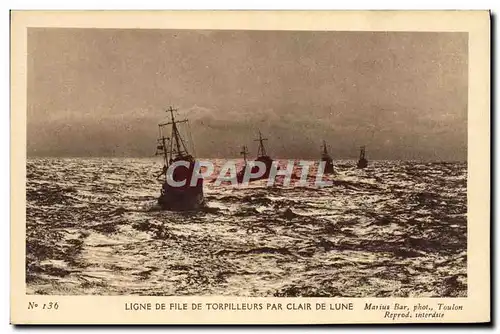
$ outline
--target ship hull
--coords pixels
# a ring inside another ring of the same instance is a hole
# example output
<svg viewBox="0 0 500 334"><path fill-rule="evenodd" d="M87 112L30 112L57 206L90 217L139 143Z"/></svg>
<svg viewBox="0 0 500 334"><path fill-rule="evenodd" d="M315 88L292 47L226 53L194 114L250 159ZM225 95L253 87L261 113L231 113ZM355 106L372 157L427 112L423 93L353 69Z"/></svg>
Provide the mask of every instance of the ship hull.
<svg viewBox="0 0 500 334"><path fill-rule="evenodd" d="M334 172L333 164L329 163L328 165L328 162L325 166L325 168L324 173L327 174L333 174Z"/></svg>
<svg viewBox="0 0 500 334"><path fill-rule="evenodd" d="M365 159L360 159L357 164L357 168L360 169L366 168L368 164L368 161Z"/></svg>
<svg viewBox="0 0 500 334"><path fill-rule="evenodd" d="M324 173L325 174L332 174L334 173L334 169L333 162L331 158L323 158L322 161L325 162Z"/></svg>
<svg viewBox="0 0 500 334"><path fill-rule="evenodd" d="M265 171L263 175L258 177L250 177L248 181L249 182L256 181L269 178L272 165L273 161L270 157L266 156L260 156L262 157L258 157L255 161L263 162L265 166ZM243 183L244 179L245 171L246 173L247 168L251 168L247 165L245 165L241 171L237 174L237 182L239 183ZM259 167L257 166L252 166L251 173L255 174L259 171Z"/></svg>
<svg viewBox="0 0 500 334"><path fill-rule="evenodd" d="M172 162L187 162L188 166L177 166L173 172L172 179L176 182L171 184L170 185L166 179L162 187L160 196L158 199L158 203L163 210L180 211L200 210L205 204L203 192L203 178L197 178L196 182L191 182L194 175L195 160L190 156L177 158ZM182 183L184 184L175 187L175 183Z"/></svg>
<svg viewBox="0 0 500 334"><path fill-rule="evenodd" d="M202 189L192 188L194 189L178 189L170 187L167 185L162 193L158 199L158 203L160 207L164 210L175 211L190 211L199 210L203 208L205 204L204 196Z"/></svg>

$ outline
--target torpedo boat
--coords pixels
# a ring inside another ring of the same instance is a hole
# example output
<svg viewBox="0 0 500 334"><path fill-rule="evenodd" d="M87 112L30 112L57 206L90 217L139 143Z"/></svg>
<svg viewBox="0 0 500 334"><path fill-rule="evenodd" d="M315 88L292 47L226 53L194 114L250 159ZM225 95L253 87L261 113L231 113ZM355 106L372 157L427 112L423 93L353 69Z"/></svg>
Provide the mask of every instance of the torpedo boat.
<svg viewBox="0 0 500 334"><path fill-rule="evenodd" d="M196 160L188 151L185 139L181 135L179 128L180 125L188 124L188 119L176 120L174 114L178 110L171 107L165 111L169 113L170 121L165 123L158 124L159 130L159 135L156 155L163 155L163 168L161 173L156 176L158 179L162 178L162 186L158 200L158 203L163 210L178 211L187 211L200 209L204 206L203 183L203 178L197 178L192 182L192 178L196 176L195 168ZM164 136L170 132L170 137Z"/></svg>
<svg viewBox="0 0 500 334"><path fill-rule="evenodd" d="M361 146L360 149L360 156L357 164L357 168L360 169L366 168L368 165L368 161L366 158L365 153L365 146Z"/></svg>
<svg viewBox="0 0 500 334"><path fill-rule="evenodd" d="M321 161L325 162L324 173L327 174L332 174L334 173L333 160L329 154L327 150L327 146L325 141L323 141Z"/></svg>
<svg viewBox="0 0 500 334"><path fill-rule="evenodd" d="M269 177L273 161L273 159L267 154L266 149L263 142L268 140L262 137L262 134L259 130L259 137L255 141L259 141L257 157L254 161L260 162L264 163L265 169L264 173L260 176L250 176L248 181L250 182L258 180L270 178ZM237 175L237 179L238 183L242 183L244 178L245 172L247 172L247 169L250 168L251 175L259 175L259 166L250 166L246 160L246 156L248 152L245 145L241 153L244 157L244 165L242 169Z"/></svg>

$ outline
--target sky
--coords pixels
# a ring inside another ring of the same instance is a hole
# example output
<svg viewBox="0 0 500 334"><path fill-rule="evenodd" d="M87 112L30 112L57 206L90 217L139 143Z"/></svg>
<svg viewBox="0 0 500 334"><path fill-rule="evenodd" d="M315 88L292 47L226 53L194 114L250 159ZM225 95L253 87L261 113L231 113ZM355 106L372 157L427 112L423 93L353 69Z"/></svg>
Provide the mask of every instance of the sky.
<svg viewBox="0 0 500 334"><path fill-rule="evenodd" d="M267 153L276 158L316 159L320 157L322 140L326 141L333 159L357 158L361 145L366 145L368 159L410 160L467 160L467 67L468 37L467 33L424 32L242 31L30 28L28 32L27 81L27 156L115 156L150 157L154 155L158 130L157 124L167 120L166 110L170 105L178 109L178 117L189 119L190 146L197 158L238 158L242 145L248 145L250 156L258 154L256 139L259 129L267 139Z"/></svg>

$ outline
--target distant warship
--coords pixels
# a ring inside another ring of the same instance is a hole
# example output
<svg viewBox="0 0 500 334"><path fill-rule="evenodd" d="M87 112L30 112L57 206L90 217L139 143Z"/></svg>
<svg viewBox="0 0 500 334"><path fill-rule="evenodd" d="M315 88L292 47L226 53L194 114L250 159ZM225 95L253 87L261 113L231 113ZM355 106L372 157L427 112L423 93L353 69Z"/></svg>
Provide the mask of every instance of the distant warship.
<svg viewBox="0 0 500 334"><path fill-rule="evenodd" d="M239 153L243 156L244 162L243 166L245 167L247 164L247 156L249 152L247 147L248 146L244 145L243 144L242 151Z"/></svg>
<svg viewBox="0 0 500 334"><path fill-rule="evenodd" d="M360 149L360 155L359 160L357 164L357 168L360 169L366 168L368 164L368 162L365 156L365 146L361 146Z"/></svg>
<svg viewBox="0 0 500 334"><path fill-rule="evenodd" d="M162 172L157 175L157 179L164 175L163 184L161 190L161 194L158 199L158 203L162 209L176 211L196 210L201 208L204 204L203 187L203 179L201 178L192 186L191 181L195 164L195 159L188 151L184 140L181 136L178 128L178 124L187 123L189 120L175 120L174 113L176 110L171 107L165 112L170 113L170 122L158 124L159 130L159 136L156 155L162 155L164 164ZM174 163L181 163L185 164L176 166L171 175L167 175L168 167ZM180 182L185 181L184 186L173 186L168 181L169 176L174 182ZM165 133L171 130L171 137L165 137Z"/></svg>
<svg viewBox="0 0 500 334"><path fill-rule="evenodd" d="M263 175L259 177L250 177L249 182L268 178L269 176L273 161L267 154L264 144L264 141L267 141L267 138L263 138L261 133L259 130L259 138L255 140L259 142L257 157L255 160L264 163L265 167L265 171ZM243 149L241 153L244 157L244 164L243 168L237 175L237 180L239 183L243 182L244 175L247 168L250 168L247 162L246 157L248 153L246 146L243 146ZM256 174L259 170L259 166L252 166L251 169L252 174Z"/></svg>
<svg viewBox="0 0 500 334"><path fill-rule="evenodd" d="M321 161L323 161L325 162L324 173L326 174L330 174L334 173L333 160L329 154L327 150L327 146L325 141L323 141L323 147L322 145L323 150L322 152Z"/></svg>

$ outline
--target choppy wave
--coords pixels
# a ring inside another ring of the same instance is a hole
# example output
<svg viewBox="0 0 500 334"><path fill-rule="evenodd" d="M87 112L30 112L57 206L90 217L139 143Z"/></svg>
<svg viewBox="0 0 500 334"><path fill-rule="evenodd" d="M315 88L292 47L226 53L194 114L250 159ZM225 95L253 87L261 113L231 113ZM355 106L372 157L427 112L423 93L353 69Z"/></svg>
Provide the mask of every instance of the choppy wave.
<svg viewBox="0 0 500 334"><path fill-rule="evenodd" d="M288 186L265 187L264 182L255 182L249 187L204 183L208 208L202 212L181 213L161 211L155 207L160 185L153 175L158 172L159 162L149 159L36 159L27 160L27 260L26 269L27 291L32 294L169 295L296 296L365 297L454 297L467 295L467 227L466 164L389 161L373 161L367 169L357 171L354 160L336 162L336 174L329 177L334 185L323 188Z"/></svg>

